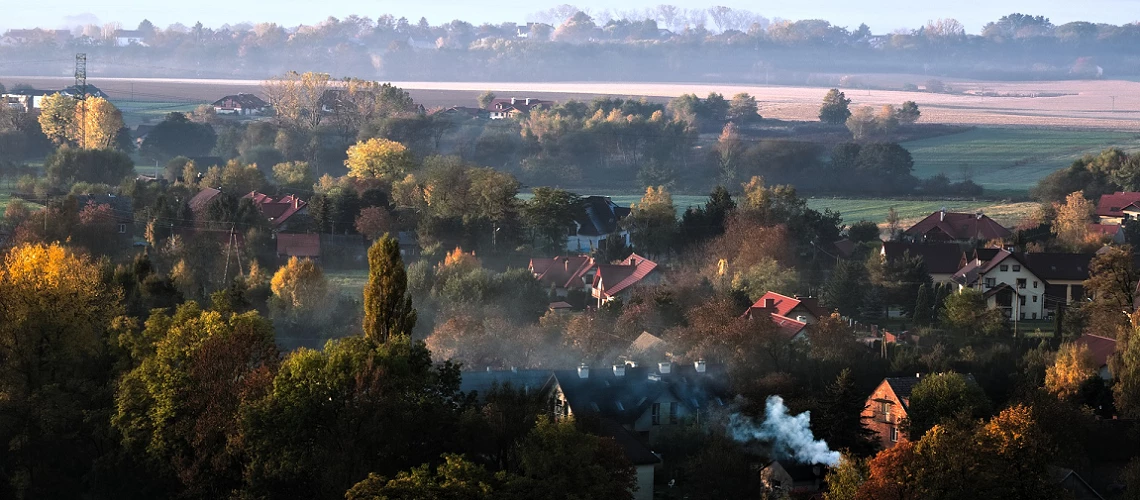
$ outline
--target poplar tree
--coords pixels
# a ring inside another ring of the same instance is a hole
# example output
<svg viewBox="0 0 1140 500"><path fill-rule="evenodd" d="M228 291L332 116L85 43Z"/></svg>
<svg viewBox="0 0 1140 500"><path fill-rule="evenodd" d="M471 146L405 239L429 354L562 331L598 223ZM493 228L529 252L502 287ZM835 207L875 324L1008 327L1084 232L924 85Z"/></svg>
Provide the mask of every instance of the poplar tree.
<svg viewBox="0 0 1140 500"><path fill-rule="evenodd" d="M397 239L385 234L372 245L368 251L369 271L369 280L364 289L364 313L363 328L365 336L376 341L384 342L394 335L410 335L416 323L417 313L412 304L411 296L407 291L407 280L406 269L402 260Z"/></svg>

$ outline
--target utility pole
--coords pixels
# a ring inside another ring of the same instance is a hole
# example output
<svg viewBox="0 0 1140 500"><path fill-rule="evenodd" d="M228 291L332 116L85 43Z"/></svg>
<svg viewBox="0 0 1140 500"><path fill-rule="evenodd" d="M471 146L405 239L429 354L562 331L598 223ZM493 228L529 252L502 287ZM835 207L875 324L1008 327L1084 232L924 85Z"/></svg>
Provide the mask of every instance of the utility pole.
<svg viewBox="0 0 1140 500"><path fill-rule="evenodd" d="M1116 96L1110 96L1110 98L1112 102L1112 111L1115 111L1115 102Z"/></svg>

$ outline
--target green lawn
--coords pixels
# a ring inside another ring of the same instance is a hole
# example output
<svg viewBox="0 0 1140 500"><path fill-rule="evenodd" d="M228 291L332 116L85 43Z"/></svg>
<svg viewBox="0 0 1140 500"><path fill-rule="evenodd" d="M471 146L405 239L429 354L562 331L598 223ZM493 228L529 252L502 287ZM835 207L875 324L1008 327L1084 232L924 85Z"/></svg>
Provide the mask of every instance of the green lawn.
<svg viewBox="0 0 1140 500"><path fill-rule="evenodd" d="M1111 146L1133 151L1140 150L1140 136L1135 133L1089 130L1055 130L988 128L977 128L962 133L903 143L913 156L915 164L915 176L925 179L944 172L951 180L961 179L963 170L969 168L975 181L987 189L1010 190L1025 190L1035 185L1038 180L1052 172L1067 166L1074 160L1085 154L1098 152Z"/></svg>
<svg viewBox="0 0 1140 500"><path fill-rule="evenodd" d="M368 275L368 270L326 270L324 274L328 279L330 286L339 291L344 297L358 300L362 300L364 287L367 283Z"/></svg>
<svg viewBox="0 0 1140 500"><path fill-rule="evenodd" d="M122 101L116 100L111 102L122 112L125 123L129 126L133 127L146 121L156 122L161 121L166 114L173 112L182 112L187 113L193 111L200 103L173 102L129 101Z"/></svg>

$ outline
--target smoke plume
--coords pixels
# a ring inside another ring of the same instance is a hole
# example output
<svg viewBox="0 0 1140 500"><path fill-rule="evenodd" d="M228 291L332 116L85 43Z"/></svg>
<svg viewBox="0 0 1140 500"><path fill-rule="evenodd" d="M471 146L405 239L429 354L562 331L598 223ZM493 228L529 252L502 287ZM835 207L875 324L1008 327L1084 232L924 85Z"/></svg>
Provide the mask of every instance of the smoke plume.
<svg viewBox="0 0 1140 500"><path fill-rule="evenodd" d="M804 412L798 415L790 415L780 396L770 396L766 401L766 419L758 425L754 419L738 413L732 414L729 418L727 429L729 436L739 442L763 441L769 444L773 457L782 460L790 460L798 463L836 465L840 460L840 453L829 449L825 441L815 439L810 429L810 412Z"/></svg>

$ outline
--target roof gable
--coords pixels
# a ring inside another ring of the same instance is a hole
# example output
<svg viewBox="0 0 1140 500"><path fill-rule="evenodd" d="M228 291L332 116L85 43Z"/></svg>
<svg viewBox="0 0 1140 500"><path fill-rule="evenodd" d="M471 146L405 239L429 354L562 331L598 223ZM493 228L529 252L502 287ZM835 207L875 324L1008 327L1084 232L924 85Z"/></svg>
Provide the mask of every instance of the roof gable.
<svg viewBox="0 0 1140 500"><path fill-rule="evenodd" d="M1001 239L1011 236L1011 232L984 214L978 213L973 214L940 211L933 213L905 231L906 234L913 236L926 236L932 239L973 240L984 240Z"/></svg>
<svg viewBox="0 0 1140 500"><path fill-rule="evenodd" d="M1124 217L1124 209L1135 203L1140 202L1140 192L1114 192L1116 193L1102 195L1098 201L1096 212L1097 217Z"/></svg>

